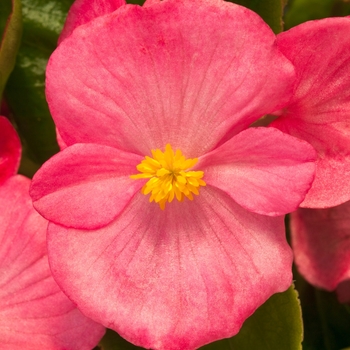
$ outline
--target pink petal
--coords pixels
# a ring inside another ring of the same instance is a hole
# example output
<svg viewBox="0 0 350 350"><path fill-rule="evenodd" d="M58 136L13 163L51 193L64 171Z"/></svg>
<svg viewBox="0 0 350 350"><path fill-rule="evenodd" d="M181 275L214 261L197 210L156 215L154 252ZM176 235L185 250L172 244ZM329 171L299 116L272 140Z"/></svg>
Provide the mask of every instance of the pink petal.
<svg viewBox="0 0 350 350"><path fill-rule="evenodd" d="M260 214L276 216L285 214L295 210L303 200L314 178L316 154L313 148L307 143L283 133L273 128L260 128L247 129L207 155L201 157L195 168L204 171L204 181L208 184L220 188L246 209Z"/></svg>
<svg viewBox="0 0 350 350"><path fill-rule="evenodd" d="M72 33L75 28L79 26L89 22L95 18L103 15L108 14L114 11L125 4L125 0L76 0L71 7L68 13L64 27L62 31L58 40L58 44L59 44Z"/></svg>
<svg viewBox="0 0 350 350"><path fill-rule="evenodd" d="M56 127L56 136L57 142L60 148L60 150L62 150L66 148L67 146L65 142L63 140L60 134L58 129Z"/></svg>
<svg viewBox="0 0 350 350"><path fill-rule="evenodd" d="M330 291L335 289L339 283L350 278L350 202L348 202L333 208L325 209L300 209L291 215L292 243L295 257L295 261L301 274L312 284Z"/></svg>
<svg viewBox="0 0 350 350"><path fill-rule="evenodd" d="M222 138L239 132L263 115L284 106L289 99L294 79L294 68L276 48L274 35L261 18L248 9L224 1L180 0L171 0L145 7L124 6L112 14L100 17L79 28L59 46L50 59L47 72L47 98L52 113L63 140L69 145L81 142L106 144L123 150L143 155L148 154L150 149L163 147L168 143L182 150L187 157L198 156L214 148Z"/></svg>
<svg viewBox="0 0 350 350"><path fill-rule="evenodd" d="M136 165L143 159L139 156L123 152L107 146L87 144L76 144L60 152L43 165L34 177L30 193L35 207L45 218L53 222L70 227L89 229L96 229L109 223L121 212L135 194L145 182L132 180L129 176L137 172Z"/></svg>
<svg viewBox="0 0 350 350"><path fill-rule="evenodd" d="M1 349L8 350L34 350L38 349L53 350L63 349L68 350L89 350L97 344L104 332L104 327L92 321L81 314L59 288L52 278L48 264L45 238L46 234L47 222L33 209L28 192L30 180L18 175L9 179L0 189L0 316L0 329Z"/></svg>
<svg viewBox="0 0 350 350"><path fill-rule="evenodd" d="M17 173L20 161L21 153L21 144L18 136L15 130L9 121L4 117L0 116L0 185L11 176Z"/></svg>
<svg viewBox="0 0 350 350"><path fill-rule="evenodd" d="M350 82L349 78L350 70L350 18L329 18L318 21L307 22L279 35L277 43L282 52L289 58L296 67L297 75L297 83L292 101L281 117L276 120L272 125L290 134L305 140L312 144L318 153L318 158L315 181L301 206L318 208L334 206L342 203L350 199L350 140L349 136L350 116Z"/></svg>
<svg viewBox="0 0 350 350"><path fill-rule="evenodd" d="M115 330L132 343L151 349L193 349L223 337L230 337L238 332L244 320L249 316L274 293L286 290L291 284L291 270L292 256L290 248L285 239L283 217L273 218L251 213L239 206L220 190L207 186L194 201L172 202L162 212L157 204L148 202L147 196L138 194L122 214L111 224L99 230L89 231L70 229L50 223L48 241L50 261L55 278L66 293L86 315Z"/></svg>

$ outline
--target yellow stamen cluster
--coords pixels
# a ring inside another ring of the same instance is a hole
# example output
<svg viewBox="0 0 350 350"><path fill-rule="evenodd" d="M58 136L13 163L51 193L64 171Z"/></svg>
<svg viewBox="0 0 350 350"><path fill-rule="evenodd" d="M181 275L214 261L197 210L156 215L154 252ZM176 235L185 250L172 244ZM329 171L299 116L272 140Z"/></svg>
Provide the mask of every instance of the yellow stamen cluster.
<svg viewBox="0 0 350 350"><path fill-rule="evenodd" d="M197 163L198 159L186 159L180 149L174 152L170 144L166 144L165 153L158 149L152 151L153 158L146 156L144 160L136 167L141 174L131 175L131 179L140 179L149 178L148 182L142 188L141 192L146 195L151 193L149 201L154 201L159 204L161 209L165 209L166 202L172 202L175 198L181 202L186 197L193 201L193 194L198 195L200 186L205 186L206 184L202 179L204 174L203 171L185 171L191 168Z"/></svg>

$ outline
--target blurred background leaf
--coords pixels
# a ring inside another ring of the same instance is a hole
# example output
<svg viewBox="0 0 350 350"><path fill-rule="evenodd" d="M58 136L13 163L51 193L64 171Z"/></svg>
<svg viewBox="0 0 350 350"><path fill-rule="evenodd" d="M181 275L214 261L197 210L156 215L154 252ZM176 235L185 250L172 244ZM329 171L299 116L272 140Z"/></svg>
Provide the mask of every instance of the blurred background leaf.
<svg viewBox="0 0 350 350"><path fill-rule="evenodd" d="M287 0L231 0L230 1L246 7L252 10L261 16L264 20L271 28L276 34L283 30L283 24L282 20L283 12L284 7Z"/></svg>
<svg viewBox="0 0 350 350"><path fill-rule="evenodd" d="M309 20L321 19L322 18L338 16L346 16L350 15L350 2L347 0L290 0L287 5L285 11L284 24L285 22L285 30Z"/></svg>
<svg viewBox="0 0 350 350"><path fill-rule="evenodd" d="M0 31L1 35L0 36L2 36L4 32L6 24L10 15L12 11L12 0L2 0L1 2L0 21Z"/></svg>
<svg viewBox="0 0 350 350"><path fill-rule="evenodd" d="M16 57L18 49L19 48L22 34L22 17L20 0L1 0L0 23L0 102L1 102L4 89L8 78L15 65Z"/></svg>
<svg viewBox="0 0 350 350"><path fill-rule="evenodd" d="M295 283L300 296L301 304L303 312L304 334L303 350L339 350L350 346L350 313L345 305L339 303L335 294L317 289L309 284L295 271L294 275L296 279Z"/></svg>
<svg viewBox="0 0 350 350"><path fill-rule="evenodd" d="M63 26L67 12L74 0L22 0L23 26L23 34L22 43L19 50L15 67L8 81L4 95L22 140L23 148L23 154L20 172L31 177L41 164L58 151L54 126L45 98L44 84L45 80L45 69L49 57L56 46L58 36Z"/></svg>
<svg viewBox="0 0 350 350"><path fill-rule="evenodd" d="M108 329L105 336L103 338L96 349L97 350L99 349L104 350L141 350L144 348L138 347L128 342L113 331Z"/></svg>

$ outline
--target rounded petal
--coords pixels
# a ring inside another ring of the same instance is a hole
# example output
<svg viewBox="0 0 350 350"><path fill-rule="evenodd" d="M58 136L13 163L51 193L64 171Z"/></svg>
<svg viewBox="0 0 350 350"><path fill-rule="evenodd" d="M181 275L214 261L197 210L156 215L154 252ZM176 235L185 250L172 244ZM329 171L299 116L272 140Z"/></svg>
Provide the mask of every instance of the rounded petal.
<svg viewBox="0 0 350 350"><path fill-rule="evenodd" d="M340 282L350 279L350 201L338 206L327 209L300 209L291 215L291 221L292 243L296 263L301 274L312 284L330 291L334 290Z"/></svg>
<svg viewBox="0 0 350 350"><path fill-rule="evenodd" d="M162 211L156 203L149 203L146 196L138 194L120 216L108 226L96 231L85 231L65 228L54 224L49 224L48 245L51 267L56 280L67 294L86 315L116 331L132 343L148 348L173 350L178 349L195 349L209 342L236 334L244 321L249 316L274 293L286 290L291 284L292 252L285 239L283 217L273 218L248 212L233 201L223 192L208 186L192 201L172 202Z"/></svg>
<svg viewBox="0 0 350 350"><path fill-rule="evenodd" d="M104 333L104 328L81 314L72 302L66 297L52 278L47 258L46 243L45 238L46 234L47 222L33 209L28 192L30 180L19 175L9 178L0 189L0 328L1 350L34 350L38 349L53 350L61 349L72 350L80 349L91 350L98 342Z"/></svg>
<svg viewBox="0 0 350 350"><path fill-rule="evenodd" d="M58 43L59 44L72 33L75 28L79 26L89 22L95 18L110 13L114 11L125 4L125 0L76 0L71 7L68 13L64 27L61 33L59 38Z"/></svg>
<svg viewBox="0 0 350 350"><path fill-rule="evenodd" d="M316 153L314 149L306 142L290 136L272 128L265 128L261 127L247 129L210 153L200 158L195 168L204 172L203 181L224 191L238 203L248 210L261 214L274 216L281 215L294 211L303 200L314 178Z"/></svg>
<svg viewBox="0 0 350 350"><path fill-rule="evenodd" d="M47 99L54 119L63 139L67 145L84 142L104 144L142 155L148 154L150 149L162 148L168 143L182 150L186 157L197 157L214 148L221 140L244 129L261 116L285 105L289 99L294 79L294 68L276 48L274 34L258 15L243 7L223 1L183 0L171 0L145 7L126 5L112 14L100 17L79 28L59 46L51 57L47 71Z"/></svg>
<svg viewBox="0 0 350 350"><path fill-rule="evenodd" d="M290 104L282 114L272 125L287 133L305 140L312 144L317 151L318 157L315 181L301 206L303 207L320 208L335 206L350 199L350 139L349 135L350 117L350 38L348 34L350 29L350 18L330 18L318 21L307 22L279 35L277 42L280 49L292 62L296 66L297 80L293 99Z"/></svg>
<svg viewBox="0 0 350 350"><path fill-rule="evenodd" d="M0 185L4 182L11 176L16 174L19 166L21 154L21 145L20 140L15 130L7 118L0 116Z"/></svg>
<svg viewBox="0 0 350 350"><path fill-rule="evenodd" d="M107 146L88 144L77 144L67 148L53 157L47 162L42 167L34 176L30 192L34 207L48 220L65 226L86 229L98 228L111 222L124 208L135 194L143 186L143 181L132 180L129 176L137 172L136 165L141 161L142 157L129 153L123 152Z"/></svg>

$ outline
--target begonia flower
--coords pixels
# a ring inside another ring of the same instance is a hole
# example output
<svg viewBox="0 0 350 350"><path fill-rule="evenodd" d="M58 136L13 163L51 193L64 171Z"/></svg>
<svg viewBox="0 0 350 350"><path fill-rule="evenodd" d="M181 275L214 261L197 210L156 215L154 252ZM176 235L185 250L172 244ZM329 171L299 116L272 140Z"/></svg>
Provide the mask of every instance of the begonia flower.
<svg viewBox="0 0 350 350"><path fill-rule="evenodd" d="M1 350L32 350L36 349L61 350L92 349L104 334L104 327L85 317L65 295L60 289L52 277L48 262L45 236L46 236L47 221L34 210L29 194L30 180L20 175L12 175L13 171L18 171L12 164L18 164L20 153L20 143L15 131L6 118L0 116L0 161L4 154L6 162L1 162L1 174L7 174L7 179L0 186L0 286L0 328ZM7 165L11 172L6 169Z"/></svg>
<svg viewBox="0 0 350 350"><path fill-rule="evenodd" d="M350 200L350 139L349 135L350 111L350 38L348 34L350 29L350 17L344 18L330 18L306 22L278 35L277 40L278 47L296 68L297 82L294 89L293 97L287 107L280 112L281 116L275 121L271 125L287 133L307 141L314 146L318 154L315 180L301 207L322 208L335 206Z"/></svg>
<svg viewBox="0 0 350 350"><path fill-rule="evenodd" d="M343 203L350 199L350 140L349 136L350 94L350 39L348 35L350 28L350 18L329 18L321 20L307 22L278 35L277 42L279 48L296 67L297 81L292 98L288 106L280 112L281 116L271 124L283 131L307 141L314 146L318 154L315 180L301 207L317 208L334 207L327 209L300 209L291 215L291 236L296 265L305 279L315 286L330 291L337 290L340 301L350 300L350 289L348 283L350 276L350 247L347 242L350 228L349 221L349 202Z"/></svg>
<svg viewBox="0 0 350 350"><path fill-rule="evenodd" d="M291 215L291 221L292 243L296 264L303 277L310 283L317 287L330 291L337 290L339 298L341 302L350 302L350 284L349 286L350 275L350 201L335 207L324 209L300 209Z"/></svg>
<svg viewBox="0 0 350 350"><path fill-rule="evenodd" d="M292 253L285 239L283 215L298 208L311 185L314 175L316 153L309 144L273 128L247 128L263 115L284 107L290 98L294 80L294 67L277 49L273 32L254 12L237 5L216 0L167 0L160 2L149 2L147 7L126 5L111 13L99 16L71 30L50 58L47 70L46 92L50 109L65 148L43 165L34 178L31 190L34 206L50 223L48 229L48 247L51 270L58 284L85 315L114 330L134 344L153 349L194 349L209 342L236 334L245 320L274 293L286 290L291 284Z"/></svg>

